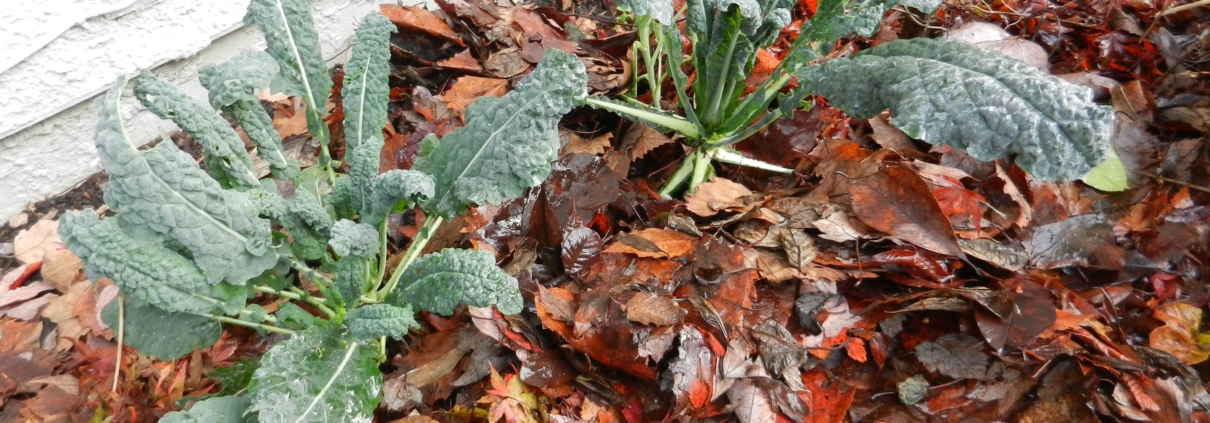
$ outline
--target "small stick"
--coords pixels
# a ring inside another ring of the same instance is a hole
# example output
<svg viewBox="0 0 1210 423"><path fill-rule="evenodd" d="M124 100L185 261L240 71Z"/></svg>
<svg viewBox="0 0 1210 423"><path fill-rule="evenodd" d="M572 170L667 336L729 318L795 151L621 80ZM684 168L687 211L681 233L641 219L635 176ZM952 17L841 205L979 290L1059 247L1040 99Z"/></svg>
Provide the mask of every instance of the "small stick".
<svg viewBox="0 0 1210 423"><path fill-rule="evenodd" d="M117 344L113 383L111 389L112 392L116 393L119 381L123 352L124 334L124 302L122 296L119 295L115 298L118 302L118 311Z"/></svg>

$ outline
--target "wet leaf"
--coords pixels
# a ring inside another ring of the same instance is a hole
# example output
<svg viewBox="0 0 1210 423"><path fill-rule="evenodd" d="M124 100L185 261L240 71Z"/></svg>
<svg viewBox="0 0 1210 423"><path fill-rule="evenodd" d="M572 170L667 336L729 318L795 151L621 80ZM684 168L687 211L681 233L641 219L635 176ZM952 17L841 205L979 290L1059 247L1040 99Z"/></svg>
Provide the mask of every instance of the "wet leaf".
<svg viewBox="0 0 1210 423"><path fill-rule="evenodd" d="M795 302L795 312L801 324L806 330L809 335L820 335L823 331L817 318L818 313L831 296L831 294L820 292L806 292L799 296Z"/></svg>
<svg viewBox="0 0 1210 423"><path fill-rule="evenodd" d="M398 27L421 32L453 42L459 45L463 44L461 38L438 16L421 6L403 6L384 4L380 6L380 12Z"/></svg>
<svg viewBox="0 0 1210 423"><path fill-rule="evenodd" d="M691 238L678 232L659 228L649 228L631 233L617 233L617 242L611 244L602 252L609 253L625 253L634 254L640 257L655 258L669 258L682 256L687 254L693 249L693 242Z"/></svg>
<svg viewBox="0 0 1210 423"><path fill-rule="evenodd" d="M560 257L561 261L566 272L574 278L583 279L587 276L590 269L601 260L602 241L599 235L592 229L581 227L572 230L564 235Z"/></svg>
<svg viewBox="0 0 1210 423"><path fill-rule="evenodd" d="M734 407L737 419L742 423L772 423L776 422L777 413L773 410L773 404L767 392L756 385L753 379L739 379L727 392L728 399Z"/></svg>
<svg viewBox="0 0 1210 423"><path fill-rule="evenodd" d="M722 353L721 346L714 342L713 349L710 344L713 338L708 339L703 336L703 332L691 325L683 325L679 331L680 344L676 358L670 363L669 368L672 383L671 387L678 407L691 407L695 409L703 409L713 398L713 394L716 366L718 355Z"/></svg>
<svg viewBox="0 0 1210 423"><path fill-rule="evenodd" d="M993 349L999 350L1004 347L1015 348L1023 346L1048 329L1055 323L1057 316L1049 291L1040 285L1026 279L1017 279L1015 285L1005 290L1008 301L1012 304L1011 311L1004 316L998 316L980 308L975 314L976 322L985 339Z"/></svg>
<svg viewBox="0 0 1210 423"><path fill-rule="evenodd" d="M938 338L934 341L926 341L919 344L915 350L916 356L929 371L935 371L947 376L957 379L969 378L974 379L981 379L986 375L989 359L983 348L983 342L973 337L959 333L949 333Z"/></svg>
<svg viewBox="0 0 1210 423"><path fill-rule="evenodd" d="M672 140L658 131L642 123L633 123L630 128L622 137L622 149L618 151L627 152L630 161L632 162L643 157L656 148L666 144L672 143Z"/></svg>
<svg viewBox="0 0 1210 423"><path fill-rule="evenodd" d="M557 287L549 289L539 285L539 296L538 300L545 306L552 318L568 323L574 322L574 318L577 308L575 303L574 294L562 288Z"/></svg>
<svg viewBox="0 0 1210 423"><path fill-rule="evenodd" d="M853 211L862 222L871 227L932 251L953 256L963 255L948 221L938 205L926 182L910 170L900 167L888 167L868 177L853 182L849 190L852 200Z"/></svg>
<svg viewBox="0 0 1210 423"><path fill-rule="evenodd" d="M1037 227L1033 230L1032 238L1023 243L1034 265L1043 268L1051 268L1071 265L1082 261L1105 243L1113 225L1098 214L1086 214L1076 216L1057 222Z"/></svg>
<svg viewBox="0 0 1210 423"><path fill-rule="evenodd" d="M984 238L972 240L959 239L959 243L963 251L970 256L987 262L1004 269L1018 271L1024 268L1029 261L1029 257L1023 247L1011 241L1003 242Z"/></svg>

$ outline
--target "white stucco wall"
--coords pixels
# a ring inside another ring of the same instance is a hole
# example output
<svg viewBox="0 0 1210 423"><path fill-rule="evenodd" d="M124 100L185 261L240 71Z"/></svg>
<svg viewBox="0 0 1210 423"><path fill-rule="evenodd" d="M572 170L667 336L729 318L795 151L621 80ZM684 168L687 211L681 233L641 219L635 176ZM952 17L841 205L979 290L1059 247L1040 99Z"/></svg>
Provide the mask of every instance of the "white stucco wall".
<svg viewBox="0 0 1210 423"><path fill-rule="evenodd" d="M248 0L44 0L6 2L0 9L0 223L22 210L26 204L64 192L99 170L92 138L97 116L91 100L110 86L118 75L136 76L140 69L148 69L174 83L195 98L206 103L206 95L195 77L199 66L223 61L246 49L262 49L265 45L258 29L241 25ZM377 10L382 0L309 0L326 59L331 64L338 60L359 19ZM155 139L161 130L177 130L172 123L160 120L141 108L129 95L124 100L129 136L140 145ZM101 11L115 12L94 17Z"/></svg>

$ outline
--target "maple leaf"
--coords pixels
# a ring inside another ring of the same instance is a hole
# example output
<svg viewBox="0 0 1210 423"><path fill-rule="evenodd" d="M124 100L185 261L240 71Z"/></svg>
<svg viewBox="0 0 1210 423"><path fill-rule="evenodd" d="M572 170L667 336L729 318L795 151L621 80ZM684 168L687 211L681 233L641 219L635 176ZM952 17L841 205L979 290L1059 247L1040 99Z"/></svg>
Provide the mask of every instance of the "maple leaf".
<svg viewBox="0 0 1210 423"><path fill-rule="evenodd" d="M535 394L526 392L526 386L516 374L510 374L503 378L491 365L489 382L492 388L484 391L488 394L477 402L491 404L489 422L502 420L508 423L537 423L537 419L533 416L533 412L537 410L538 400Z"/></svg>

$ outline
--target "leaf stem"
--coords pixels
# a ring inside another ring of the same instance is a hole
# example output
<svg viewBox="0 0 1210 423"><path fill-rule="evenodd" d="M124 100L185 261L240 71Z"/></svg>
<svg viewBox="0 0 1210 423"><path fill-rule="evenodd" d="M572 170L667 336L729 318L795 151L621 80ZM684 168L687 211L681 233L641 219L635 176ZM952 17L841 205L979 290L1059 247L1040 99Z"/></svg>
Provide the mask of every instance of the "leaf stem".
<svg viewBox="0 0 1210 423"><path fill-rule="evenodd" d="M290 335L294 334L294 331L288 329L256 323L254 323L243 320L222 316L214 315L206 313L192 313L194 314L212 319L221 322L258 329L271 332Z"/></svg>
<svg viewBox="0 0 1210 423"><path fill-rule="evenodd" d="M334 318L336 314L331 308L326 305L326 299L313 296L310 293L296 287L290 287L291 291L280 291L268 286L254 286L253 291L275 295L280 297L298 301L302 301L315 307L326 315L328 319Z"/></svg>
<svg viewBox="0 0 1210 423"><path fill-rule="evenodd" d="M416 236L412 241L402 258L393 271L389 280L385 286L377 292L375 297L378 299L384 299L396 286L405 269L418 258L443 221L442 217L433 215L426 218L424 224L419 228Z"/></svg>
<svg viewBox="0 0 1210 423"><path fill-rule="evenodd" d="M325 276L324 276L317 271L298 261L291 258L291 266L301 274L302 274L325 290L333 285L333 281Z"/></svg>
<svg viewBox="0 0 1210 423"><path fill-rule="evenodd" d="M697 160L698 150L694 149L690 154L683 159L681 164L678 169L659 192L660 195L670 195L678 189L691 174Z"/></svg>
<svg viewBox="0 0 1210 423"><path fill-rule="evenodd" d="M693 139L699 139L701 135L696 125L679 117L667 116L661 114L597 99L590 97L584 101L591 106L611 111L647 122L666 127Z"/></svg>

